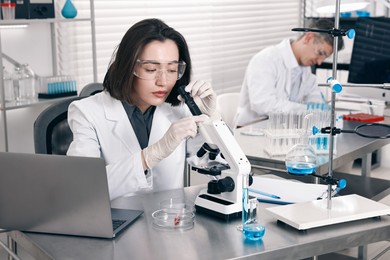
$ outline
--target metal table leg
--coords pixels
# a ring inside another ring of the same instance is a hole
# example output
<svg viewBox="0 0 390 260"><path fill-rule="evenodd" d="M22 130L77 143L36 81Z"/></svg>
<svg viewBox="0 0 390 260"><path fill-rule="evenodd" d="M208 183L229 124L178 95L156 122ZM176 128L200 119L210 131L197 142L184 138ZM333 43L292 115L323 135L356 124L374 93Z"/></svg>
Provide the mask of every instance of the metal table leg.
<svg viewBox="0 0 390 260"><path fill-rule="evenodd" d="M367 153L366 155L362 157L362 161L361 174L363 176L370 176L371 171L372 157L372 153Z"/></svg>
<svg viewBox="0 0 390 260"><path fill-rule="evenodd" d="M17 259L15 260L20 260L20 259L16 254L16 245L15 241L13 241L7 234L7 245L0 241L0 246L4 248L8 254L8 259L10 260Z"/></svg>
<svg viewBox="0 0 390 260"><path fill-rule="evenodd" d="M368 246L366 245L362 245L364 246L359 246L358 249L358 259L360 259L367 260L368 250Z"/></svg>

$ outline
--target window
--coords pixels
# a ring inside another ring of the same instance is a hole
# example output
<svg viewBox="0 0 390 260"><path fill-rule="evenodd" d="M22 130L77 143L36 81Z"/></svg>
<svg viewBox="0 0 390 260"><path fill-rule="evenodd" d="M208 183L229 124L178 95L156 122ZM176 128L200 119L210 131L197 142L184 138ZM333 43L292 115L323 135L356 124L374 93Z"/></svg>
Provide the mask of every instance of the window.
<svg viewBox="0 0 390 260"><path fill-rule="evenodd" d="M291 28L299 26L301 18L300 0L236 0L152 0L112 1L94 0L96 32L97 66L98 81L103 81L112 53L129 27L140 20L147 18L159 18L183 34L188 43L193 63L193 79L201 79L211 81L215 90L219 93L239 91L248 62L253 55L264 47L277 43L287 37L296 37L296 33L291 32ZM59 69L60 73L75 75L80 88L93 80L91 45L91 30L89 22L78 22L74 23L62 23L57 27L58 43ZM72 0L78 10L78 17L90 17L90 0Z"/></svg>

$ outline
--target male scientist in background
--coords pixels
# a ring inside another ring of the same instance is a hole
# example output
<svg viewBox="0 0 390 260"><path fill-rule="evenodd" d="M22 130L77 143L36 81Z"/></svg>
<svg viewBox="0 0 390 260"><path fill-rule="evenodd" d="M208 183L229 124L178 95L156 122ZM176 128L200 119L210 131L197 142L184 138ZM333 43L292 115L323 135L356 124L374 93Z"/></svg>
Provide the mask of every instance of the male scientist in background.
<svg viewBox="0 0 390 260"><path fill-rule="evenodd" d="M240 127L255 121L264 116L266 116L272 111L299 111L306 108L305 102L324 103L322 95L317 83L316 76L312 74L310 65L319 65L328 57L333 53L333 35L326 33L310 32L306 32L294 40L292 39L286 39L277 45L268 47L257 53L251 60L247 68L243 84L241 90L239 106L235 118L235 126ZM310 28L323 29L334 29L334 24L330 20L320 19L310 25ZM341 50L344 46L342 37L338 37L338 50Z"/></svg>

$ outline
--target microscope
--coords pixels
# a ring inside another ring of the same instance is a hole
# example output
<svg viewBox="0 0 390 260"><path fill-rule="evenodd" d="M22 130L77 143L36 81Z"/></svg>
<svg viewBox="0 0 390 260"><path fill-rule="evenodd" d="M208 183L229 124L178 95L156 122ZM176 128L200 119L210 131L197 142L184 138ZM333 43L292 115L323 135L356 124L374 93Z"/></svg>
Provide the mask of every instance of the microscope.
<svg viewBox="0 0 390 260"><path fill-rule="evenodd" d="M247 189L250 184L250 177L251 166L247 158L234 137L231 130L225 122L220 120L215 120L211 119L202 123L199 127L199 131L204 138L206 143L200 149L195 156L200 160L207 160L207 163L202 163L198 165L191 165L191 169L203 174L211 175L215 178L208 183L207 189L202 189L196 198L195 205L197 212L201 212L215 217L227 219L241 217L243 209L243 200L248 200L248 191ZM184 86L179 87L179 92L193 115L200 115L201 111L197 106L190 94L184 90ZM214 160L219 154L226 162Z"/></svg>

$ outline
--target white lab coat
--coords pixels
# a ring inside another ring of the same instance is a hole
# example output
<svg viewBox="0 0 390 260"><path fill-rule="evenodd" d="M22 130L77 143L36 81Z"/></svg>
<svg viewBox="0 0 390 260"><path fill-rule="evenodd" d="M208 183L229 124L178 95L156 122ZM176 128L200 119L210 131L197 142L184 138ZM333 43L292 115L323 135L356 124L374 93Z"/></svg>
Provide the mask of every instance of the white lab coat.
<svg viewBox="0 0 390 260"><path fill-rule="evenodd" d="M141 158L141 149L137 138L121 102L111 97L108 92L104 91L90 97L77 101L72 102L68 111L68 122L73 134L73 140L66 155L97 157L105 158L109 190L111 199L123 196L128 196L144 192L183 188L183 175L185 167L186 141L182 142L173 153L155 166L146 177L143 168ZM173 107L169 104L165 103L156 108L154 115L149 141L149 145L154 143L161 139L172 123L179 119L190 115L189 110L184 106Z"/></svg>
<svg viewBox="0 0 390 260"><path fill-rule="evenodd" d="M277 45L268 47L256 54L251 60L247 68L241 91L239 106L235 118L235 126L241 126L253 122L263 116L267 116L272 111L297 111L302 110L306 107L303 103L313 102L318 103L323 103L320 90L317 83L316 77L311 72L310 67L304 67L302 77L301 84L298 95L298 99L299 103L289 101L291 89L291 70L299 65L291 49L290 39L286 39Z"/></svg>

